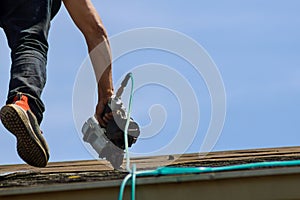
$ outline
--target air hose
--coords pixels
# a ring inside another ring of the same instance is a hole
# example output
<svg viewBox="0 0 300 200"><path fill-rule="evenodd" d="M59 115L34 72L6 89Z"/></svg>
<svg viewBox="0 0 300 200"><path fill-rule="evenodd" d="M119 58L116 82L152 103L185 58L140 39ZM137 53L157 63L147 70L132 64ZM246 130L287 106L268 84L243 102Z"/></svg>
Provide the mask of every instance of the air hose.
<svg viewBox="0 0 300 200"><path fill-rule="evenodd" d="M123 85L126 85L128 80L130 77L131 81L131 87L129 100L128 105L127 120L125 125L124 134L125 146L126 164L126 170L129 172L131 172L130 165L130 160L128 148L128 136L127 138L128 133L128 129L131 117L131 111L133 95L134 81L132 73L128 73L125 79L126 83L126 84ZM128 76L129 78L127 78Z"/></svg>
<svg viewBox="0 0 300 200"><path fill-rule="evenodd" d="M154 170L136 171L136 164L133 165L132 169L130 169L130 160L128 148L128 138L127 136L128 132L128 128L130 119L133 94L134 81L132 73L130 73L126 76L129 76L131 80L131 84L130 97L128 105L128 115L125 127L124 133L125 145L126 165L126 169L129 173L124 179L121 184L120 189L119 196L118 200L122 200L123 198L125 188L128 182L131 180L131 200L135 200L135 193L136 177L153 176L177 175L186 174L196 174L216 172L229 171L242 170L262 168L276 167L299 166L300 164L300 160L283 161L279 161L261 162L236 165L216 167L190 167L186 168L174 167L160 167Z"/></svg>

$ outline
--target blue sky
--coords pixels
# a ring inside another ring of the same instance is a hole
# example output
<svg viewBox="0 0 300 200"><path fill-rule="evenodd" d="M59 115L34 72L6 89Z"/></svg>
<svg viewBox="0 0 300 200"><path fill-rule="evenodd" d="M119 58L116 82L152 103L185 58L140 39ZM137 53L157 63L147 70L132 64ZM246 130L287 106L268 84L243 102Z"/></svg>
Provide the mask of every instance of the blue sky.
<svg viewBox="0 0 300 200"><path fill-rule="evenodd" d="M152 1L136 0L128 2L112 1L94 1L94 4L100 14L110 36L135 28L150 27L159 27L171 29L181 32L192 38L204 47L216 64L222 76L227 95L227 113L223 131L213 151L299 145L299 133L300 128L299 117L300 109L299 105L300 97L300 38L300 16L299 12L300 2L296 0L281 1L277 0L227 1L200 1L192 0L187 2L179 1ZM46 106L44 120L41 127L49 144L51 155L50 161L93 159L82 143L73 121L72 100L73 87L77 72L87 55L87 50L83 36L79 32L62 6L61 10L52 23L49 39L50 45L48 67L48 81L42 97ZM199 125L199 133L187 152L197 152L209 123L210 113L209 95L204 82L191 71L186 71L186 64L178 58L167 53L146 50L131 54L117 61L114 66L114 80L118 81L125 72L138 65L154 62L168 65L175 68L187 78L194 89L200 103L201 117ZM154 104L163 104L167 113L166 125L162 129L158 139L162 145L169 141L180 122L178 103L172 94L160 87L152 85L136 92L133 115L143 126L149 123L148 109ZM0 92L0 101L4 104L7 92L10 60L9 52L3 30L0 35ZM15 139L0 125L0 146L3 152L0 157L0 164L22 163L15 150ZM148 149L155 148L156 140L150 140L146 143L135 144L137 149Z"/></svg>

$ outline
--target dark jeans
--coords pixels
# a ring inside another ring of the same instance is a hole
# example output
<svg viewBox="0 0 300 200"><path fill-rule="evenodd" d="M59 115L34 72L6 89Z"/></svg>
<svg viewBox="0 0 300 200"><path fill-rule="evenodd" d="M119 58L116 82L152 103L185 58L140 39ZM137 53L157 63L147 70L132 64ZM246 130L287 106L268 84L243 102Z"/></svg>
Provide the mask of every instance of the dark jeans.
<svg viewBox="0 0 300 200"><path fill-rule="evenodd" d="M25 94L29 100L29 105L32 111L36 116L39 123L41 123L43 117L43 113L45 109L43 102L40 98L46 81L46 69L48 46L48 42L47 42L51 19L56 13L53 12L52 7L55 7L55 11L57 12L57 4L54 4L56 0L0 0L0 26L4 29L8 42L8 44L11 49L11 58L12 62L8 96L7 99L7 104L11 103L18 92Z"/></svg>

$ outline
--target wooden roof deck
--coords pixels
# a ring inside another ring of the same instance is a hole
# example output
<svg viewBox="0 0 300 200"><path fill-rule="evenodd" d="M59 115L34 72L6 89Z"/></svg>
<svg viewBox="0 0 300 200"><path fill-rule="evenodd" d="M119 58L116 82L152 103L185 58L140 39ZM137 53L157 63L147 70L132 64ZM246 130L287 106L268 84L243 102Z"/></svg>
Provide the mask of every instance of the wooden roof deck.
<svg viewBox="0 0 300 200"><path fill-rule="evenodd" d="M49 163L46 168L36 168L26 165L10 165L0 166L0 192L9 188L22 187L26 187L42 185L64 184L69 183L105 181L112 180L122 180L128 173L117 170L113 170L108 162L104 160L88 160L86 161L74 161ZM132 158L131 163L137 163L138 170L153 169L162 166L195 167L214 167L257 162L270 161L296 160L300 159L300 147L284 147L282 148L274 148L260 149L244 150L230 151L212 152L206 155L200 154L185 154L180 156L176 155L159 156L155 157L139 158Z"/></svg>

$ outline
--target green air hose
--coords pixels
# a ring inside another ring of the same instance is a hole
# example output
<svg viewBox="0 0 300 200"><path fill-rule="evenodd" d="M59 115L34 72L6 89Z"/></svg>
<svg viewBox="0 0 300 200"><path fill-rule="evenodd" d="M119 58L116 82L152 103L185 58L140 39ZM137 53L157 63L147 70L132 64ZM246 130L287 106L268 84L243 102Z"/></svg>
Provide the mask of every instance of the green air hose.
<svg viewBox="0 0 300 200"><path fill-rule="evenodd" d="M154 170L136 171L136 165L133 165L132 171L130 168L130 161L128 147L128 139L127 137L130 118L133 93L134 80L131 72L130 74L131 82L131 89L129 102L128 109L128 115L126 123L124 132L125 144L126 164L126 168L129 173L124 179L120 187L119 198L117 199L122 200L125 188L128 181L131 180L132 185L131 196L131 200L135 200L135 193L136 177L151 176L177 175L186 174L196 174L213 172L230 171L239 170L252 169L272 167L296 166L300 165L300 160L286 161L278 161L264 162L252 163L236 165L217 167L192 167L188 168L170 167L160 167Z"/></svg>
<svg viewBox="0 0 300 200"><path fill-rule="evenodd" d="M135 172L136 171L131 171L131 173L126 176L121 185L120 190L119 196L119 200L123 200L123 195L125 188L126 185L129 180L132 179L132 187L135 187L135 183L136 181L135 177L152 176L178 175L185 174L197 174L213 172L231 171L238 170L254 169L261 168L276 167L299 166L300 164L300 160L293 160L291 161L278 161L264 162L252 163L236 165L217 167L191 167L187 168L171 167L161 167L154 170L139 171ZM132 188L132 199L134 200L135 189L136 188Z"/></svg>
<svg viewBox="0 0 300 200"><path fill-rule="evenodd" d="M128 74L131 80L131 85L130 96L128 104L127 121L126 121L124 133L125 147L126 163L126 168L128 172L131 172L130 165L130 160L128 148L128 139L127 134L128 136L128 130L129 124L131 117L131 111L133 95L134 81L132 73L130 73Z"/></svg>

